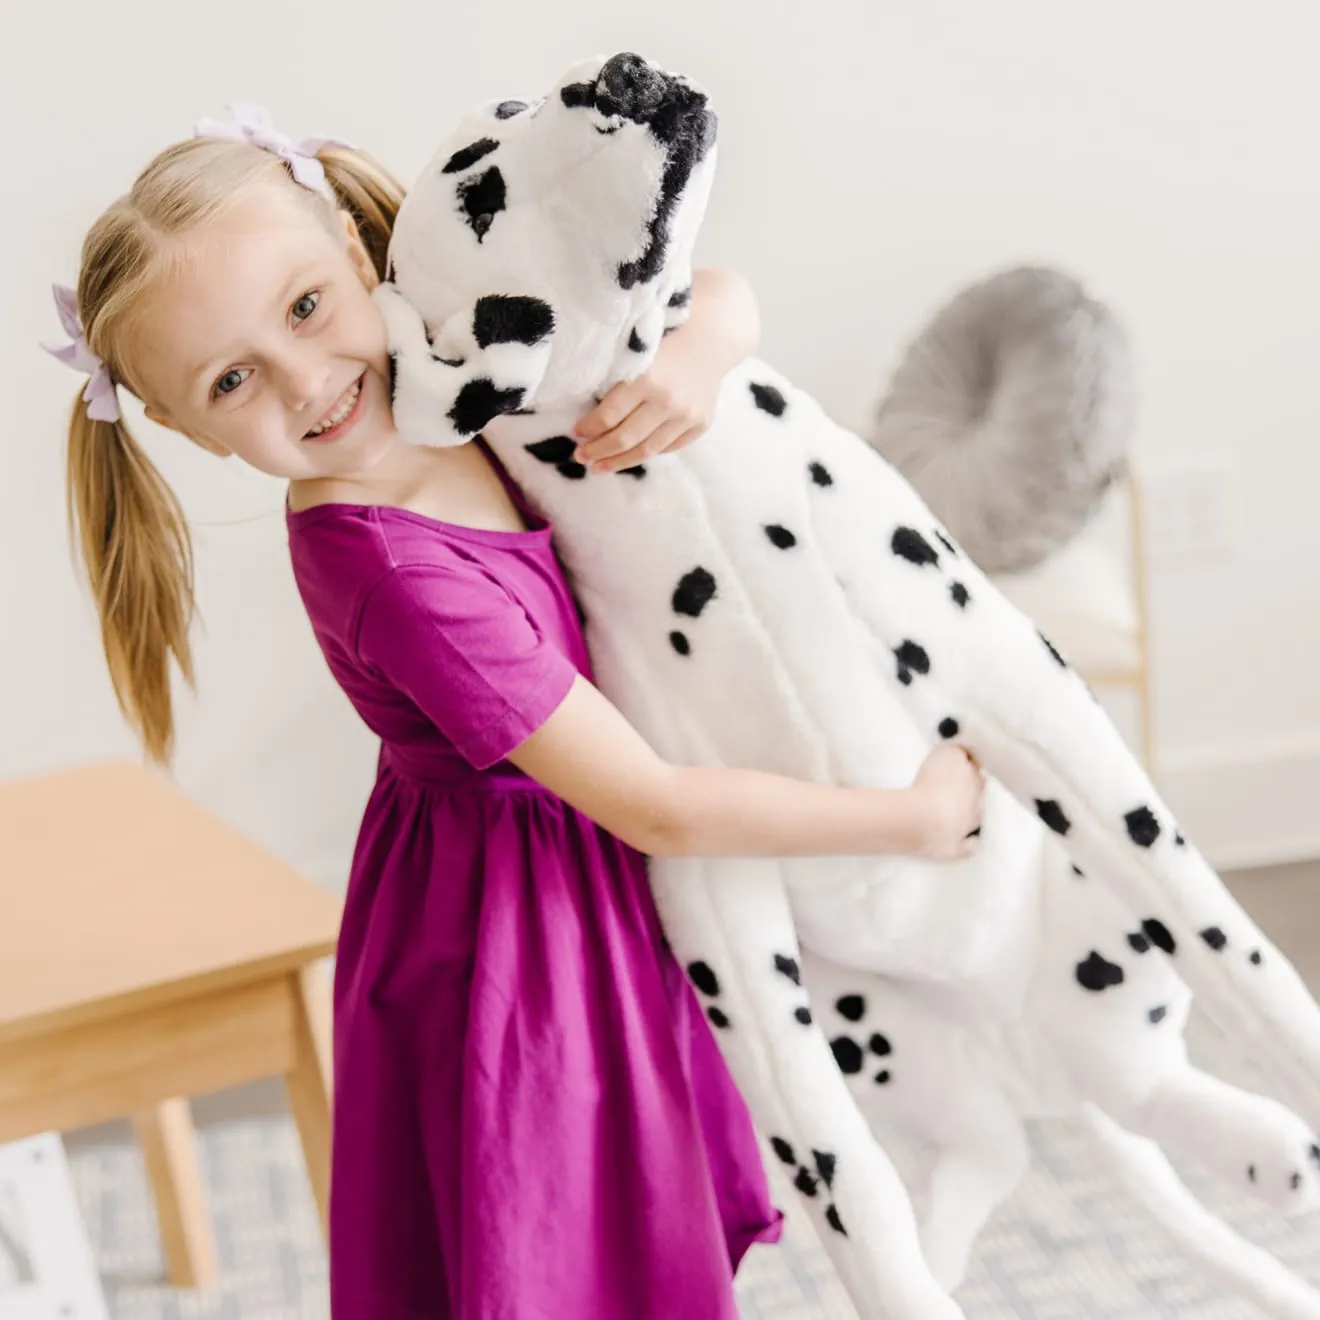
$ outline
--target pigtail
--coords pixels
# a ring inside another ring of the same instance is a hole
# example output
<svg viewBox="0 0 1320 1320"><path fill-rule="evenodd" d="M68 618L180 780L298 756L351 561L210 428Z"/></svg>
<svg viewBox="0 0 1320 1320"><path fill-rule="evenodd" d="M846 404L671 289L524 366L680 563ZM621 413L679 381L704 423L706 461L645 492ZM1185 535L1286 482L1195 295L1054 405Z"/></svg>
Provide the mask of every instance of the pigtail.
<svg viewBox="0 0 1320 1320"><path fill-rule="evenodd" d="M359 234L380 279L384 280L387 274L388 250L395 220L405 193L401 184L371 156L359 150L326 145L316 153L340 207L349 212L357 225Z"/></svg>
<svg viewBox="0 0 1320 1320"><path fill-rule="evenodd" d="M167 764L172 752L174 731L170 676L171 655L189 686L195 680L188 634L194 611L193 559L191 539L179 502L122 421L108 422L91 419L81 395L75 402L70 422L67 474L68 515L100 621L102 642L118 704L154 761Z"/></svg>

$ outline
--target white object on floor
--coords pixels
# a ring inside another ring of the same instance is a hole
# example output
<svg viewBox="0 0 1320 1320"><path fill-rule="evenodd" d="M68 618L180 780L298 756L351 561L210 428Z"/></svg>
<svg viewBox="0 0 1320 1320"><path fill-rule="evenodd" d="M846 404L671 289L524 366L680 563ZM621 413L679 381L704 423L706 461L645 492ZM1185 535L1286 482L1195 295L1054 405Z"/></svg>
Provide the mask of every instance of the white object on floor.
<svg viewBox="0 0 1320 1320"><path fill-rule="evenodd" d="M75 1193L60 1135L49 1133L0 1146L0 1320L110 1320Z"/></svg>

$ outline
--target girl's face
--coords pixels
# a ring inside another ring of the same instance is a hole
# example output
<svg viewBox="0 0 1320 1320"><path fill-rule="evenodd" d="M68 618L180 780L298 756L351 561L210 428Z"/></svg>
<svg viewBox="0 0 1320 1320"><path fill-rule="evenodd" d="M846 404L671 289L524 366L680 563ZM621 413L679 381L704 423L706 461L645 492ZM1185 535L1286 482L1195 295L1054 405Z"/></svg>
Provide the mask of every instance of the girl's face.
<svg viewBox="0 0 1320 1320"><path fill-rule="evenodd" d="M400 442L391 420L386 331L369 293L376 275L350 221L342 214L332 231L287 189L273 188L254 193L213 224L181 235L169 271L140 319L134 346L149 418L181 432L212 453L236 456L269 475L294 480L362 475Z"/></svg>

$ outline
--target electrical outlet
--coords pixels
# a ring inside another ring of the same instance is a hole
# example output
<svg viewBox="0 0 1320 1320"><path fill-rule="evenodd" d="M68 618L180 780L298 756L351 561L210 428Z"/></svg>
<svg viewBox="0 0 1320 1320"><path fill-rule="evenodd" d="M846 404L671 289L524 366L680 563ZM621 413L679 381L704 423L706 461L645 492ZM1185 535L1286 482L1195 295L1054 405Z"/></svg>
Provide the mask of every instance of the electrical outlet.
<svg viewBox="0 0 1320 1320"><path fill-rule="evenodd" d="M1237 551L1239 510L1237 500L1239 473L1236 455L1222 450L1170 456L1145 467L1140 474L1144 509L1143 528L1147 555L1153 567L1190 568L1226 563Z"/></svg>

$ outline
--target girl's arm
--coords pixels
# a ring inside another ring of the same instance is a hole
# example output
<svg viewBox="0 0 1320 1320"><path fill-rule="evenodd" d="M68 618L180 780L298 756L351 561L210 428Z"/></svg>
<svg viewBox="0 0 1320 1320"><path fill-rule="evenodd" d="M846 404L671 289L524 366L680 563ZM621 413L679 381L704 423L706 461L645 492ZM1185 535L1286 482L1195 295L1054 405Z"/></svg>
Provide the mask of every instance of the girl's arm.
<svg viewBox="0 0 1320 1320"><path fill-rule="evenodd" d="M685 323L663 338L648 369L633 380L617 385L577 424L576 432L581 442L575 456L594 471L606 473L633 466L660 453L682 448L697 438L710 426L722 382L727 372L758 349L761 331L758 305L748 282L733 270L703 269L694 272L691 310Z"/></svg>
<svg viewBox="0 0 1320 1320"><path fill-rule="evenodd" d="M509 757L518 767L595 822L641 852L654 856L805 856L839 854L918 854L949 860L968 855L975 843L969 836L979 827L983 777L967 753L947 743L930 756L911 787L893 790L854 789L815 784L761 772L723 767L675 766L662 760L598 690L580 676L555 713Z"/></svg>

